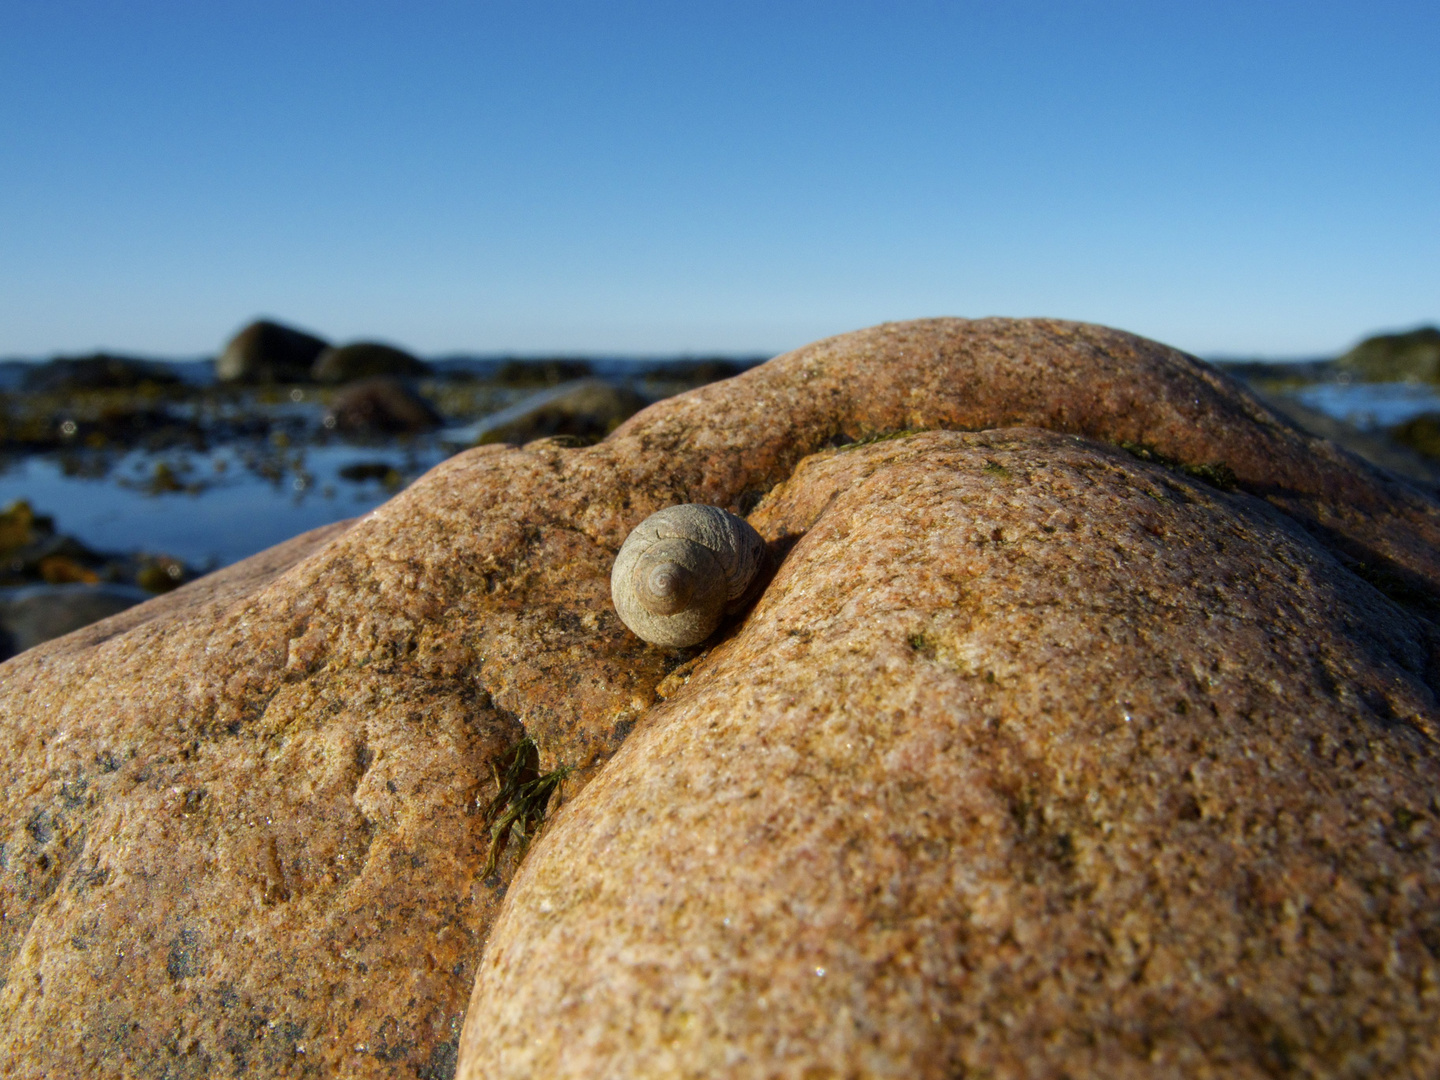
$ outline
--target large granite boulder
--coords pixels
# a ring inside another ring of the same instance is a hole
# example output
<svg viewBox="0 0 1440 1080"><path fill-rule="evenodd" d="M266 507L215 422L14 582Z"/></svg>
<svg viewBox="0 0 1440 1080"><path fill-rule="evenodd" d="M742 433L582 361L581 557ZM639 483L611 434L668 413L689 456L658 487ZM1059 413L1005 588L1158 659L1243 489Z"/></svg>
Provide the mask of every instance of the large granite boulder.
<svg viewBox="0 0 1440 1080"><path fill-rule="evenodd" d="M329 345L326 341L308 333L268 320L261 319L248 324L231 338L216 361L216 378L223 382L266 383L304 382L310 380L310 370L317 358Z"/></svg>
<svg viewBox="0 0 1440 1080"><path fill-rule="evenodd" d="M1278 419L1237 385L1186 355L1112 330L1055 321L937 320L879 327L819 343L642 412L593 448L488 446L456 456L361 521L292 543L22 655L0 668L0 966L0 1055L19 1075L274 1076L1427 1075L1440 1065L1440 850L1435 692L1440 505ZM771 545L773 581L707 650L659 651L626 632L608 603L609 565L628 530L658 507L704 501L747 514Z"/></svg>
<svg viewBox="0 0 1440 1080"><path fill-rule="evenodd" d="M464 1078L639 1076L876 1076L1358 1075L1440 1064L1434 1033L1440 928L1432 628L1362 584L1298 525L1264 504L1071 436L1014 428L976 433L934 432L811 456L749 518L767 537L800 538L745 623L644 718L621 751L568 808L529 859L487 944L461 1047Z"/></svg>

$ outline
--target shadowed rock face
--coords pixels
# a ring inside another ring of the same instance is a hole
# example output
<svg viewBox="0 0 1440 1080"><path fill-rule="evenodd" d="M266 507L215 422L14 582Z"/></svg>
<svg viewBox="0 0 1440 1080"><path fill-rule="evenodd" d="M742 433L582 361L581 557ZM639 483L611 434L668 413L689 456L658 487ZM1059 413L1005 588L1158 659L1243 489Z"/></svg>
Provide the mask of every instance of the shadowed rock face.
<svg viewBox="0 0 1440 1080"><path fill-rule="evenodd" d="M956 1075L961 1066L1026 1074L1355 1074L1435 1072L1438 883L1433 626L1440 508L1420 494L1278 421L1244 391L1192 358L1113 330L1052 321L942 320L879 327L816 344L728 381L649 407L596 447L485 448L457 456L348 530L307 537L0 666L1 1053L23 1075L444 1076L569 1075ZM623 629L608 602L609 565L628 530L656 508L703 501L750 515L779 567L764 596L705 653L650 649ZM564 803L516 876L516 843L485 876L495 778L528 734L544 771L570 765ZM942 429L845 448L833 445L910 429ZM1145 444L1148 462L1106 444Z"/></svg>

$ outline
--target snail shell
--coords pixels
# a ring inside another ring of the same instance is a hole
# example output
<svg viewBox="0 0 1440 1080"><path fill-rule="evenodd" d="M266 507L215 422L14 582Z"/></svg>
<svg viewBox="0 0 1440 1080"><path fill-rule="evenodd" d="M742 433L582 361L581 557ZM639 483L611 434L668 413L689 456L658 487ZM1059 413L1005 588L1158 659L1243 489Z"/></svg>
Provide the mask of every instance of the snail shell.
<svg viewBox="0 0 1440 1080"><path fill-rule="evenodd" d="M724 616L743 608L766 551L764 541L746 521L720 508L701 504L680 504L655 512L629 534L616 558L611 575L612 600L624 624L645 641L665 647L683 647L699 643L712 634Z"/></svg>

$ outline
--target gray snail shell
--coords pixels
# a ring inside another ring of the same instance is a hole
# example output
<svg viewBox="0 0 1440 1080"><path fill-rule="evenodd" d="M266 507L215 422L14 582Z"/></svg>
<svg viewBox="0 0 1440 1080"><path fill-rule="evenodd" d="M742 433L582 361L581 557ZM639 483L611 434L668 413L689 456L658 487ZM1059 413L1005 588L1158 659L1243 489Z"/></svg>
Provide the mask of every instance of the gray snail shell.
<svg viewBox="0 0 1440 1080"><path fill-rule="evenodd" d="M611 577L612 600L624 624L647 642L666 647L682 647L697 644L712 634L724 616L743 608L766 551L763 539L746 521L718 507L700 504L680 504L655 512L629 534L615 560Z"/></svg>

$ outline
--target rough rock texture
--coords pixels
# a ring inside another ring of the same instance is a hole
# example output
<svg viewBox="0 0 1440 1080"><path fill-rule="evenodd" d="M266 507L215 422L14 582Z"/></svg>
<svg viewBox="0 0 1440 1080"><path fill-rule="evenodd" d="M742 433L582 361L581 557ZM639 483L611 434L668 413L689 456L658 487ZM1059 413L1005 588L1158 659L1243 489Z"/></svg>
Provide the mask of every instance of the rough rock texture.
<svg viewBox="0 0 1440 1080"><path fill-rule="evenodd" d="M1437 842L1433 613L1440 584L1440 506L1292 427L1193 358L1113 330L1052 321L935 320L846 334L643 411L596 447L487 447L455 457L362 521L141 606L0 665L0 966L0 1056L21 1076L449 1076L473 983L459 1074L512 1075L976 1075L1426 1075L1437 1070ZM711 652L661 652L624 632L608 602L609 565L629 528L663 505L704 501L747 514L770 540L775 580ZM542 771L569 765L565 801L515 877L518 844L486 876L488 806L523 734L536 741ZM955 429L841 446L910 429Z"/></svg>
<svg viewBox="0 0 1440 1080"><path fill-rule="evenodd" d="M767 535L803 535L741 630L715 650L555 823L514 884L478 978L461 1049L462 1077L894 1076L1357 1075L1440 1071L1440 928L1434 701L1428 627L1358 581L1292 522L1251 496L1226 494L1076 438L1014 428L976 434L930 433L812 457L751 516Z"/></svg>

